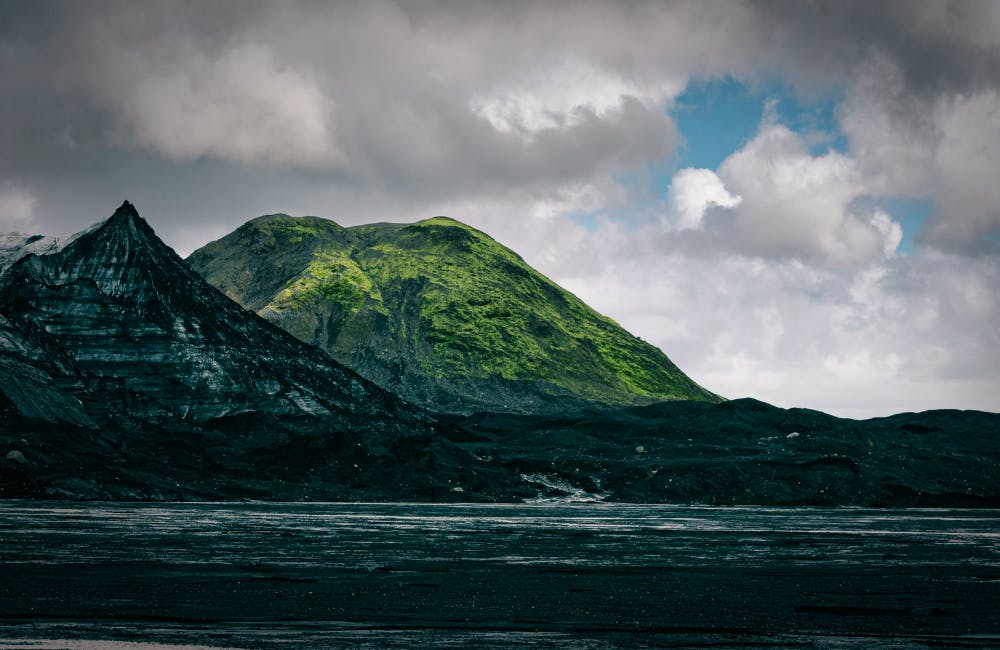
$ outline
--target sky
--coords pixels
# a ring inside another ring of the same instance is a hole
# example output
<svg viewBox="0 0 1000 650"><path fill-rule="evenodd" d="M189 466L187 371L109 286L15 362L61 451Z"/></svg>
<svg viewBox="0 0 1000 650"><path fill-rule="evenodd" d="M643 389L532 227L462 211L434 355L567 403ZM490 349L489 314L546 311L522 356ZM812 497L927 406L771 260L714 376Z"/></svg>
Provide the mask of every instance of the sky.
<svg viewBox="0 0 1000 650"><path fill-rule="evenodd" d="M68 235L106 217L126 198L182 256L260 214L320 215L345 225L446 215L476 226L639 337L663 349L691 377L714 392L861 418L938 408L1000 408L1000 1L596 1L157 2L7 0L0 11L0 230Z"/></svg>

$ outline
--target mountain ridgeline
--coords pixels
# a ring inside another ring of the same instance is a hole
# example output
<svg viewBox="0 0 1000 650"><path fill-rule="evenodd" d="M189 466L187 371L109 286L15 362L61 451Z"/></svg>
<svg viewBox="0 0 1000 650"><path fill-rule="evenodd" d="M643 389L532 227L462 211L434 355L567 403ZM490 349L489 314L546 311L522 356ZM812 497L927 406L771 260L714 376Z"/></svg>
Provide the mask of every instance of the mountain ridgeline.
<svg viewBox="0 0 1000 650"><path fill-rule="evenodd" d="M327 415L333 413L393 413L408 408L392 396L239 307L212 288L161 241L130 204L125 204L107 221L58 250L42 255L28 255L15 262L0 279L0 309L25 338L47 352L54 374L77 376L87 390L99 390L103 384L116 393L120 385L130 396L129 413L151 420L181 418L197 422L258 409L280 415Z"/></svg>
<svg viewBox="0 0 1000 650"><path fill-rule="evenodd" d="M439 412L464 413L483 411L525 413L564 412L586 404L635 405L670 400L720 401L718 397L691 381L661 350L635 337L532 268L513 252L479 231L449 218L438 217L407 225L382 223L345 228L325 218L272 215L252 220L230 234L199 249L186 260L192 268L229 297L302 340L315 345L371 381L412 402Z"/></svg>
<svg viewBox="0 0 1000 650"><path fill-rule="evenodd" d="M98 498L301 497L316 483L327 498L360 497L368 484L412 495L427 472L414 465L430 458L434 417L363 379L314 347L301 342L225 297L189 268L126 202L107 220L59 245L47 246L42 253L8 251L9 267L0 276L0 444L9 449L0 476L0 495Z"/></svg>
<svg viewBox="0 0 1000 650"><path fill-rule="evenodd" d="M302 322L300 337L346 346L342 353L362 370L398 371L397 384L430 402L447 399L453 411L515 399L544 413L435 414L385 391L328 355L226 297L176 255L126 201L110 218L68 239L6 235L0 246L0 498L189 500L446 501L602 500L659 503L909 506L1000 506L1000 415L969 411L938 411L853 422L806 409L782 409L746 398L716 403L654 349L628 335L525 266L519 258L472 229L439 218L411 226L380 225L346 229L324 220L273 218L253 222L233 235L240 244L216 259L234 293L283 326ZM650 405L579 409L580 399L641 401L658 396L672 398ZM414 384L422 377L434 390L421 393Z"/></svg>

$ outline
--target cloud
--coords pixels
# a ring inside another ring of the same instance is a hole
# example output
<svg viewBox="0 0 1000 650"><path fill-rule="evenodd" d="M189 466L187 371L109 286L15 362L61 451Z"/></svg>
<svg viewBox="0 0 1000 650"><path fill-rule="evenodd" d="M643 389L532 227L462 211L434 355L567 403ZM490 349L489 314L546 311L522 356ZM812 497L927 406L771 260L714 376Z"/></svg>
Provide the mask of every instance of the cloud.
<svg viewBox="0 0 1000 650"><path fill-rule="evenodd" d="M736 208L742 201L742 197L731 194L726 188L722 181L713 171L706 169L685 168L677 172L672 178L668 189L667 210L664 220L667 226L679 229L696 229L701 226L701 222L707 209L713 206L725 208Z"/></svg>
<svg viewBox="0 0 1000 650"><path fill-rule="evenodd" d="M904 196L928 199L934 204L934 211L921 237L924 242L951 250L974 254L1000 250L1000 187L992 180L995 170L1000 168L1000 90L915 97L905 91L899 69L883 60L874 64L861 75L839 111L840 122L850 142L851 154L873 193L886 196Z"/></svg>
<svg viewBox="0 0 1000 650"><path fill-rule="evenodd" d="M620 114L626 99L631 98L648 107L659 107L683 91L687 80L664 80L654 86L642 86L619 75L580 61L567 60L546 71L530 73L516 85L473 96L469 103L470 109L502 133L516 133L527 139L542 130L578 126L589 114L602 118L612 114Z"/></svg>
<svg viewBox="0 0 1000 650"><path fill-rule="evenodd" d="M994 3L957 0L888 0L876 3L853 0L819 5L778 0L756 0L751 3L755 30L767 36L756 48L754 71L779 74L808 91L824 94L832 87L847 87L862 69L878 61L890 61L897 69L906 92L914 98L967 92L1000 84L1000 15ZM740 40L745 47L747 39L741 34Z"/></svg>
<svg viewBox="0 0 1000 650"><path fill-rule="evenodd" d="M175 159L212 156L244 162L289 163L304 165L320 165L335 162L339 156L334 142L332 101L323 95L316 82L301 71L277 64L270 48L255 44L242 44L210 57L198 52L164 70L151 73L138 69L126 71L121 88L126 92L102 95L110 110L121 111L126 137Z"/></svg>
<svg viewBox="0 0 1000 650"><path fill-rule="evenodd" d="M849 142L852 155L858 163L859 171L873 191L889 195L922 196L926 194L929 181L933 176L933 151L936 144L937 129L933 115L933 99L914 95L906 86L903 72L895 62L876 56L867 64L859 68L859 73L849 86L845 99L837 109L838 122Z"/></svg>
<svg viewBox="0 0 1000 650"><path fill-rule="evenodd" d="M896 71L898 92L885 114L892 123L913 98L943 89L952 92L991 82L998 67L991 26L997 12L964 3L835 3L818 16L814 6L771 2L595 2L494 4L486 2L250 3L195 8L180 2L127 3L110 0L98 11L86 3L64 3L56 13L41 5L5 6L0 35L0 64L13 121L36 119L41 103L29 99L39 92L52 95L44 105L73 107L48 116L68 140L120 145L118 156L128 157L127 145L138 145L174 161L205 158L241 163L302 166L316 180L354 191L427 199L461 192L469 199L593 180L596 174L627 174L629 168L669 159L677 140L665 110L690 79L732 75L753 83L776 75L798 84L804 92L839 93L878 59ZM879 165L881 172L905 166Z"/></svg>
<svg viewBox="0 0 1000 650"><path fill-rule="evenodd" d="M535 129L527 138L519 132L503 132L467 109L453 106L442 108L443 115L404 103L377 113L356 113L345 126L353 132L351 149L361 152L354 161L362 182L427 198L459 195L463 198L505 195L512 191L533 192L549 187L593 181L596 177L642 167L669 158L678 140L674 123L663 111L645 106L632 97L625 97L619 110L601 116L586 106L576 108L572 123ZM379 128L369 123L378 116L385 120Z"/></svg>
<svg viewBox="0 0 1000 650"><path fill-rule="evenodd" d="M92 143L124 158L135 145L169 160L216 159L240 164L302 167L301 173L353 190L427 197L464 193L467 197L590 180L594 175L668 159L677 141L674 125L662 105L683 89L686 78L643 69L624 70L617 59L635 15L610 5L582 5L568 16L539 4L513 9L513 24L491 21L504 11L487 4L457 5L445 12L431 4L341 3L327 5L246 3L236 12L222 4L198 12L183 4L162 1L139 8L130 3L109 2L100 13L83 4L68 4L66 21L20 9L12 22L34 28L0 34L18 56L5 59L0 47L0 69L25 85L41 86L59 102L71 98L75 110L57 117L64 143L88 132ZM589 52L579 36L580 56L565 53L542 27L564 18L588 33L593 19L619 31L609 52ZM50 61L23 74L21 61ZM28 115L33 101L29 95L18 109Z"/></svg>
<svg viewBox="0 0 1000 650"><path fill-rule="evenodd" d="M27 233L36 227L34 216L38 201L36 197L30 193L13 185L0 185L0 233L13 232Z"/></svg>
<svg viewBox="0 0 1000 650"><path fill-rule="evenodd" d="M668 221L678 228L700 228L710 235L712 244L743 255L771 258L793 258L817 263L854 264L894 252L902 237L901 229L886 213L862 207L859 201L871 192L853 157L833 151L818 155L812 154L804 138L766 116L757 134L742 148L724 160L718 171L685 169L673 177L668 193Z"/></svg>
<svg viewBox="0 0 1000 650"><path fill-rule="evenodd" d="M869 220L872 226L879 232L882 237L883 249L882 251L885 256L890 257L896 252L903 238L903 233L902 228L899 223L895 222L886 212L877 209L872 212Z"/></svg>
<svg viewBox="0 0 1000 650"><path fill-rule="evenodd" d="M996 182L1000 165L1000 93L991 91L969 95L964 95L940 102L936 115L940 136L934 156L935 172L932 198L935 202L935 218L927 225L926 241L948 249L977 252L985 251L1000 252L1000 183Z"/></svg>
<svg viewBox="0 0 1000 650"><path fill-rule="evenodd" d="M656 250L632 248L627 254L614 238L603 256L589 251L587 246L599 246L609 233L596 232L585 246L589 259L605 261L583 277L568 269L542 268L598 310L611 314L630 331L659 346L695 380L728 397L751 396L784 406L806 406L850 417L869 417L902 411L941 408L996 409L996 365L1000 360L1000 333L995 326L1000 312L992 287L1000 280L1000 269L986 260L924 250L913 256L900 256L856 268L818 267L795 260L770 261L744 256L707 256L689 251L679 239Z"/></svg>

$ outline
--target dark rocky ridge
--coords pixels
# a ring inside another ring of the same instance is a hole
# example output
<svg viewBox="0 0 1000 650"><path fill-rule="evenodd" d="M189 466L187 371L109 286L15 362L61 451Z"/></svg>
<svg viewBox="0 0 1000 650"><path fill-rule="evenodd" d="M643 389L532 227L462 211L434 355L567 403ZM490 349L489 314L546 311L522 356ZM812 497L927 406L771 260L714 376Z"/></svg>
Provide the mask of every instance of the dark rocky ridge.
<svg viewBox="0 0 1000 650"><path fill-rule="evenodd" d="M484 414L467 417L435 415L399 400L297 339L238 306L202 280L165 246L128 203L106 222L46 254L21 256L0 278L0 497L99 499L197 499L511 501L535 498L596 498L635 502L876 505L1000 506L1000 415L977 412L939 411L863 421L845 420L803 409L784 410L748 399L718 404L678 401L639 407L535 416Z"/></svg>
<svg viewBox="0 0 1000 650"><path fill-rule="evenodd" d="M538 484L542 496L554 497L602 493L610 500L629 502L794 505L857 505L881 507L1000 507L1000 414L951 410L906 413L860 421L840 418L808 409L784 409L747 398L721 403L673 402L594 413L586 417L548 417L483 414L464 419L462 425L475 433L480 443L464 445L479 458L487 457L547 480Z"/></svg>
<svg viewBox="0 0 1000 650"><path fill-rule="evenodd" d="M0 311L26 336L50 351L49 358L64 360L63 366L94 386L111 377L130 397L129 414L151 420L185 419L195 422L252 411L281 415L381 414L397 412L402 406L399 400L381 390L225 298L193 272L158 238L127 202L100 227L79 238L60 251L46 255L27 255L11 266L0 281Z"/></svg>
<svg viewBox="0 0 1000 650"><path fill-rule="evenodd" d="M0 275L0 443L29 462L7 461L0 476L0 491L9 494L118 498L195 497L281 494L282 473L294 475L297 482L321 481L329 495L357 477L356 463L341 467L348 458L374 464L396 443L422 450L429 442L435 418L388 393L226 298L190 270L126 201L106 222L45 255L26 254ZM403 469L413 458L392 458ZM401 480L402 489L416 489L411 481ZM419 484L423 473L411 469Z"/></svg>

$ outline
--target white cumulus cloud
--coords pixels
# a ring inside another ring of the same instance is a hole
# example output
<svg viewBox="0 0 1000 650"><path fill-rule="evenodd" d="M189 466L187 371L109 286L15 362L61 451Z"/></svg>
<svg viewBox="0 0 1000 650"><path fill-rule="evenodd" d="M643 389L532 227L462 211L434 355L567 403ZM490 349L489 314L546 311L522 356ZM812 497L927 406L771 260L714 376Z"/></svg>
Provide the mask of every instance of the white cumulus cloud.
<svg viewBox="0 0 1000 650"><path fill-rule="evenodd" d="M1000 169L1000 94L996 89L918 97L908 94L900 68L887 61L877 58L857 76L838 112L840 125L850 141L850 153L870 189L877 194L925 199L935 206L922 237L929 243L955 251L974 252L1000 248L1000 184L995 182L996 169Z"/></svg>
<svg viewBox="0 0 1000 650"><path fill-rule="evenodd" d="M658 240L654 247L641 244L652 239L649 232L633 234L630 247L614 233L598 230L578 245L594 263L588 268L541 268L601 312L611 314L633 333L658 346L699 383L729 398L751 396L782 406L809 407L848 417L872 417L901 411L940 408L995 409L997 352L1000 347L1000 309L993 287L1000 282L1000 270L989 261L926 250L857 267L818 267L795 259L767 260L736 255L709 255L685 248L683 240ZM608 248L601 255L590 249Z"/></svg>
<svg viewBox="0 0 1000 650"><path fill-rule="evenodd" d="M785 256L841 264L865 261L896 247L901 235L898 226L886 222L888 215L874 215L856 207L858 200L868 195L870 188L852 156L833 151L814 156L802 136L771 120L764 120L756 136L743 148L730 156L720 166L719 175L729 192L743 198L736 207L710 215L714 225L744 253L766 256Z"/></svg>
<svg viewBox="0 0 1000 650"><path fill-rule="evenodd" d="M668 188L667 211L664 219L665 225L679 229L694 229L699 228L706 211L711 205L726 208L734 208L741 203L742 197L731 194L718 176L710 169L684 168L674 175Z"/></svg>
<svg viewBox="0 0 1000 650"><path fill-rule="evenodd" d="M621 112L626 98L632 98L647 106L661 105L683 91L687 79L661 80L654 83L644 83L579 60L566 60L547 69L533 71L510 84L483 94L476 94L469 102L469 107L475 114L489 122L497 131L517 134L528 140L540 130L575 127L583 122L589 113L601 118Z"/></svg>

